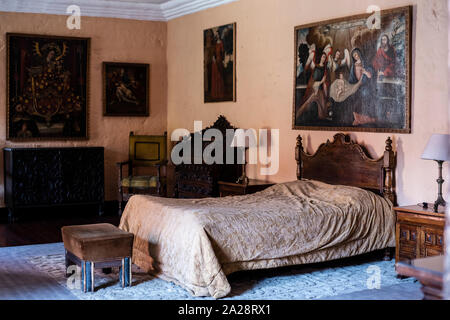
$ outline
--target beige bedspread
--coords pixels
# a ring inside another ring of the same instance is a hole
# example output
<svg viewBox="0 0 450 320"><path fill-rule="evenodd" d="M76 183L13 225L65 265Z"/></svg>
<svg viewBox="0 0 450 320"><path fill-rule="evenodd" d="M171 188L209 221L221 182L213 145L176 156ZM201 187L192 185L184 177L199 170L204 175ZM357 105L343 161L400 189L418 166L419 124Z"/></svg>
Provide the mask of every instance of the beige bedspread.
<svg viewBox="0 0 450 320"><path fill-rule="evenodd" d="M226 275L239 270L258 269L324 261L355 255L395 245L394 216L391 202L368 191L352 187L330 185L316 181L294 181L275 185L255 194L218 198L194 199L175 199L138 195L131 197L121 219L120 228L135 234L133 253L133 262L142 268L162 278L179 284L197 296L225 297L231 290Z"/></svg>

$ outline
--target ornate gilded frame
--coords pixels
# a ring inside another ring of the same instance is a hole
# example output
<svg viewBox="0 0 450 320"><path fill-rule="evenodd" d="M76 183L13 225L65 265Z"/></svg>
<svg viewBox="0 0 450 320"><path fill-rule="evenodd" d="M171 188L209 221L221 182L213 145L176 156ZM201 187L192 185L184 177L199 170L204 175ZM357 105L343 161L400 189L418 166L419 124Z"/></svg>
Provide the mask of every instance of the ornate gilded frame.
<svg viewBox="0 0 450 320"><path fill-rule="evenodd" d="M294 50L293 95L292 120L292 129L297 130L314 130L337 131L351 131L374 132L411 133L411 70L412 66L411 62L412 52L411 46L412 42L412 6L406 6L397 8L379 11L381 16L396 13L405 14L405 66L406 70L405 85L405 96L404 125L402 129L394 128L379 128L349 126L334 126L296 125L296 107L297 67L298 43L297 32L301 29L347 21L369 18L372 14L370 13L354 15L342 18L328 20L296 26L294 29Z"/></svg>
<svg viewBox="0 0 450 320"><path fill-rule="evenodd" d="M18 33L6 33L6 140L17 141L39 141L76 140L89 140L89 109L90 95L89 91L90 87L90 44L91 38L81 37L56 36L50 35L26 34ZM85 82L84 93L85 97L84 108L84 123L85 129L83 132L83 136L66 136L44 137L18 137L10 135L10 110L11 106L10 95L10 84L11 76L10 71L11 65L10 57L11 59L11 38L13 37L40 38L71 41L70 40L84 41L86 53L86 59L85 63L86 67L85 74Z"/></svg>

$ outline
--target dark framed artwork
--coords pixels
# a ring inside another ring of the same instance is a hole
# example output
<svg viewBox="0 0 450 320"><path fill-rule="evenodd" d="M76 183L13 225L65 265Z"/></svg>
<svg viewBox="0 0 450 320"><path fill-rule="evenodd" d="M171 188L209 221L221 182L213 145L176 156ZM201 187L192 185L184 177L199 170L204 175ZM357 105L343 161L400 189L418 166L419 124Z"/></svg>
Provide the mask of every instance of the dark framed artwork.
<svg viewBox="0 0 450 320"><path fill-rule="evenodd" d="M7 140L42 140L88 139L88 98L90 38L81 38L7 33Z"/></svg>
<svg viewBox="0 0 450 320"><path fill-rule="evenodd" d="M293 129L320 130L335 130L410 133L411 108L410 104L411 60L411 24L412 6L404 7L320 22L295 27L295 45L293 115Z"/></svg>
<svg viewBox="0 0 450 320"><path fill-rule="evenodd" d="M236 23L224 25L204 30L203 34L204 36L204 103L213 102L236 101Z"/></svg>
<svg viewBox="0 0 450 320"><path fill-rule="evenodd" d="M131 63L103 62L103 112L104 116L149 116L149 64Z"/></svg>

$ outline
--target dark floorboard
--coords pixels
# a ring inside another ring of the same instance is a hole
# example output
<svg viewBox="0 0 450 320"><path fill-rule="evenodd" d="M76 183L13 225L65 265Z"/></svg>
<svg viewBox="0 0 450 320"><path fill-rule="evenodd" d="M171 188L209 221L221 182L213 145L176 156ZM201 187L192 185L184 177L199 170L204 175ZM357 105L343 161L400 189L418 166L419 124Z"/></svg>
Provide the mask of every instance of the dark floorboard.
<svg viewBox="0 0 450 320"><path fill-rule="evenodd" d="M113 208L105 209L105 214L100 217L97 213L97 207L76 206L78 207L45 208L33 209L24 209L18 212L18 221L11 224L7 222L6 209L2 212L0 220L0 247L50 243L61 242L61 229L63 226L72 225L98 223L109 223L118 226L121 218L117 215L117 210Z"/></svg>

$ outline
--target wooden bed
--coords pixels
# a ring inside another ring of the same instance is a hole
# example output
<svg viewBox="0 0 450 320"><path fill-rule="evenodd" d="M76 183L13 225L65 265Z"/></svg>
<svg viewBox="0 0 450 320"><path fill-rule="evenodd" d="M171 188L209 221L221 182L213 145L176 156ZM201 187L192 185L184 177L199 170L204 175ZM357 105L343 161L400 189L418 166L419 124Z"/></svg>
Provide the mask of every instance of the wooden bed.
<svg viewBox="0 0 450 320"><path fill-rule="evenodd" d="M225 297L231 290L226 276L236 271L261 269L334 260L395 246L394 177L395 154L392 150L390 137L386 141L384 155L379 159L371 159L363 146L350 141L349 136L339 133L334 136L334 141L323 143L313 155L305 154L300 135L296 143L297 180L275 185L254 194L216 198L192 199L174 199L139 195L131 197L124 211L119 227L134 234L133 263L156 276L180 285L196 296Z"/></svg>
<svg viewBox="0 0 450 320"><path fill-rule="evenodd" d="M319 146L316 152L312 155L305 153L300 134L297 138L297 142L295 152L295 156L297 163L297 179L309 179L316 180L331 184L353 186L372 191L390 200L395 206L396 202L394 183L396 156L392 149L392 141L389 136L385 142L385 150L383 156L378 159L373 159L368 153L364 146L351 141L350 136L342 133L336 133L332 142L328 141Z"/></svg>

